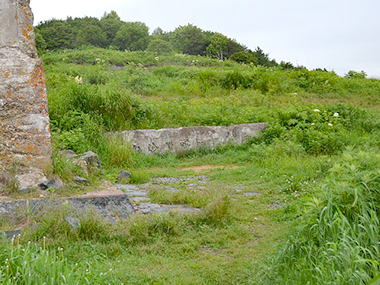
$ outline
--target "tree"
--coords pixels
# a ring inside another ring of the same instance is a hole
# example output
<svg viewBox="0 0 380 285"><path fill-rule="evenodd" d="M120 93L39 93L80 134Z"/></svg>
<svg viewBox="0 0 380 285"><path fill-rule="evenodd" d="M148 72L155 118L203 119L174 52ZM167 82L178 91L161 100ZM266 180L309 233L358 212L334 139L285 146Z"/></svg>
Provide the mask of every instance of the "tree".
<svg viewBox="0 0 380 285"><path fill-rule="evenodd" d="M154 39L159 39L169 42L170 40L170 33L168 32L162 31L164 30L159 27L157 27L152 33L151 38Z"/></svg>
<svg viewBox="0 0 380 285"><path fill-rule="evenodd" d="M259 66L260 65L270 67L277 66L277 64L275 60L270 60L269 55L269 54L264 53L264 51L259 47L257 47L253 53L256 58L257 58Z"/></svg>
<svg viewBox="0 0 380 285"><path fill-rule="evenodd" d="M177 27L171 35L171 40L170 40L172 44L176 50L186 54L197 55L205 55L207 47L210 42L210 40L206 33L201 29L191 24L186 25L188 26L181 26Z"/></svg>
<svg viewBox="0 0 380 285"><path fill-rule="evenodd" d="M53 19L39 24L37 28L41 34L46 43L47 49L67 49L74 48L76 45L75 41L76 37L76 31L72 27L67 21Z"/></svg>
<svg viewBox="0 0 380 285"><path fill-rule="evenodd" d="M258 63L258 61L252 52L240 51L241 52L234 53L230 58L230 59L240 63L251 64L257 65Z"/></svg>
<svg viewBox="0 0 380 285"><path fill-rule="evenodd" d="M110 11L112 12L108 13L104 12L104 14L101 19L102 20L106 19L110 19L114 20L121 21L121 20L116 11L112 10Z"/></svg>
<svg viewBox="0 0 380 285"><path fill-rule="evenodd" d="M168 42L159 38L158 38L151 40L148 45L147 50L148 51L152 52L156 52L158 54L166 54L172 52L173 49L171 44Z"/></svg>
<svg viewBox="0 0 380 285"><path fill-rule="evenodd" d="M107 42L106 41L106 36L102 29L97 25L93 25L89 24L82 29L81 30L78 35L78 40L80 44L89 44L94 46L105 47Z"/></svg>
<svg viewBox="0 0 380 285"><path fill-rule="evenodd" d="M116 34L113 43L118 49L123 50L128 50L132 51L141 50L146 50L149 40L149 29L145 23L139 22L127 22L122 25Z"/></svg>
<svg viewBox="0 0 380 285"><path fill-rule="evenodd" d="M120 18L115 11L111 11L109 14L105 13L104 14L100 21L100 25L106 37L106 44L107 46L111 45L116 35L123 23L120 19Z"/></svg>
<svg viewBox="0 0 380 285"><path fill-rule="evenodd" d="M211 36L211 42L207 48L207 50L208 54L212 56L221 60L227 59L231 57L231 55L235 54L235 53L244 51L247 49L246 48L235 41L219 33L216 33Z"/></svg>
<svg viewBox="0 0 380 285"><path fill-rule="evenodd" d="M346 78L355 79L364 79L368 76L367 75L364 71L359 72L351 70L346 74L345 75Z"/></svg>
<svg viewBox="0 0 380 285"><path fill-rule="evenodd" d="M45 40L42 35L38 30L35 30L35 38L37 50L40 52L45 50L47 49L47 45Z"/></svg>
<svg viewBox="0 0 380 285"><path fill-rule="evenodd" d="M279 67L283 69L283 70L290 69L296 69L296 67L290 62L281 61L279 65Z"/></svg>

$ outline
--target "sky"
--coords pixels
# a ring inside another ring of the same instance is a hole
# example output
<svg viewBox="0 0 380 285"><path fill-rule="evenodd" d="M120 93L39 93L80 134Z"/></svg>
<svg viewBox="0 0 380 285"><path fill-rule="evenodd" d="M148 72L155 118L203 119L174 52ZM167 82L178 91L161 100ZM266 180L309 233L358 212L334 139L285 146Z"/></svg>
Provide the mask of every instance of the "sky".
<svg viewBox="0 0 380 285"><path fill-rule="evenodd" d="M143 22L150 28L150 32L159 27L166 31L173 31L176 27L191 24L195 25L205 30L219 32L235 40L253 50L258 46L278 62L285 61L304 66L309 69L322 68L333 70L342 76L350 70L365 71L369 77L380 78L380 1L376 0L228 0L196 0L186 1L164 0L108 0L104 1L84 0L67 0L63 1L41 0L31 0L31 5L35 18L35 24L51 19L65 19L69 16L74 18L88 16L101 18L105 12L116 11L122 20L128 22L138 21Z"/></svg>

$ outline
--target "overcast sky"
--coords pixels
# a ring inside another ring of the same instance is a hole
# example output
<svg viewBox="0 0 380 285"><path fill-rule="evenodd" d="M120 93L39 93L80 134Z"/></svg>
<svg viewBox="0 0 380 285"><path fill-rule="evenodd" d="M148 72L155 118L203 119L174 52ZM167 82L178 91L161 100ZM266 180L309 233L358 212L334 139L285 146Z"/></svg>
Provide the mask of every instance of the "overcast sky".
<svg viewBox="0 0 380 285"><path fill-rule="evenodd" d="M146 23L149 27L151 33L157 26L166 31L171 31L180 25L193 24L205 30L216 31L236 40L253 50L258 46L279 62L282 60L305 66L309 69L322 68L335 71L342 76L350 70L365 71L370 76L380 77L380 0L374 0L222 0L193 0L185 1L163 0L108 0L104 1L84 0L67 0L63 1L41 0L31 0L31 6L35 16L35 24L50 19L64 19L68 16L77 17L91 16L99 18L106 12L115 10L123 21L140 21Z"/></svg>

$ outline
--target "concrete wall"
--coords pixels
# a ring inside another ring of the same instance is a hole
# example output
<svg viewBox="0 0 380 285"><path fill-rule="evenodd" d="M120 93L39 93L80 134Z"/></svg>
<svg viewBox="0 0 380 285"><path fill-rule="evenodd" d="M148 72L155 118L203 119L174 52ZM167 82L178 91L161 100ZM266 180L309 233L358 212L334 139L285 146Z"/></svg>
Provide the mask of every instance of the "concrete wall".
<svg viewBox="0 0 380 285"><path fill-rule="evenodd" d="M188 127L167 129L151 130L140 130L124 131L119 133L127 142L132 142L134 152L142 152L147 154L171 152L178 154L182 152L199 148L213 148L218 145L225 145L229 143L241 144L250 138L258 135L258 133L266 128L266 123L253 123L249 124L233 125L227 127L223 126L210 126Z"/></svg>
<svg viewBox="0 0 380 285"><path fill-rule="evenodd" d="M18 160L22 165L31 166L39 169L43 169L50 164L51 151L49 122L46 91L45 78L42 62L37 56L33 26L33 16L27 0L0 0L0 170L5 169L8 162Z"/></svg>

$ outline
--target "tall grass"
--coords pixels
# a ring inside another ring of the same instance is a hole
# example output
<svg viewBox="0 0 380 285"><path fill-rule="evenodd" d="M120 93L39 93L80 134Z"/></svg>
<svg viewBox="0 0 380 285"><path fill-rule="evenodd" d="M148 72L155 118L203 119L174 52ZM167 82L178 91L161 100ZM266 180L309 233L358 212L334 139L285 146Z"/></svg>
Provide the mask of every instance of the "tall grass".
<svg viewBox="0 0 380 285"><path fill-rule="evenodd" d="M33 243L29 242L25 244L17 237L9 240L4 237L0 241L0 282L3 284L95 284L92 282L102 282L97 273L92 271L91 267L85 264L79 265L75 265L68 262L63 253L63 247L56 250L49 250L44 246L39 246Z"/></svg>
<svg viewBox="0 0 380 285"><path fill-rule="evenodd" d="M366 283L379 273L380 232L379 227L379 188L380 184L379 161L380 155L376 152L364 152L346 151L343 156L331 169L325 180L313 191L311 195L303 199L300 204L299 217L296 222L298 225L286 244L281 247L278 255L273 257L266 281L284 284L361 284Z"/></svg>

